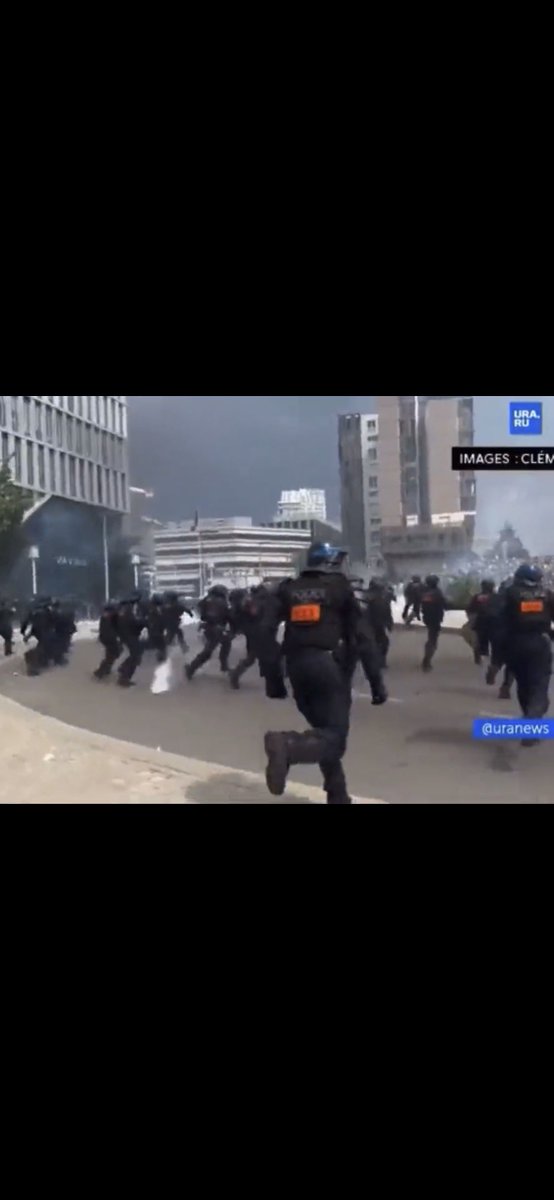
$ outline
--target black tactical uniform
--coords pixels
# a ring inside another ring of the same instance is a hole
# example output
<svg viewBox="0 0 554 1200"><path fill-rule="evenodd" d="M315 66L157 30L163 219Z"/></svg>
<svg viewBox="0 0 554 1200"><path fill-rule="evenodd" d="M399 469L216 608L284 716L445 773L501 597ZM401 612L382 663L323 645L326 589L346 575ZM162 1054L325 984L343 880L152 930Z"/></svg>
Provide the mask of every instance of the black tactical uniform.
<svg viewBox="0 0 554 1200"><path fill-rule="evenodd" d="M268 592L264 585L259 585L249 593L245 592L239 605L231 603L231 628L234 633L242 634L246 641L246 654L230 673L229 677L231 686L237 691L240 686L240 677L256 664L259 653L260 645L260 627Z"/></svg>
<svg viewBox="0 0 554 1200"><path fill-rule="evenodd" d="M411 581L407 584L404 590L405 604L402 616L402 620L409 625L413 619L419 620L421 616L420 606L421 602L421 581L419 576L413 576Z"/></svg>
<svg viewBox="0 0 554 1200"><path fill-rule="evenodd" d="M68 605L56 600L52 605L53 631L52 655L55 665L66 665L68 655L71 645L72 638L77 629L75 622L75 615L73 609Z"/></svg>
<svg viewBox="0 0 554 1200"><path fill-rule="evenodd" d="M194 615L192 610L185 605L175 592L166 592L163 599L164 603L163 608L165 619L165 624L166 642L167 646L171 646L176 640L184 654L188 648L181 626L181 618L185 613L192 619Z"/></svg>
<svg viewBox="0 0 554 1200"><path fill-rule="evenodd" d="M357 626L356 648L361 665L371 690L373 705L379 705L385 703L387 696L382 675L382 658L376 642L374 630L370 615L367 592L360 589L354 589L359 609L359 616Z"/></svg>
<svg viewBox="0 0 554 1200"><path fill-rule="evenodd" d="M0 636L4 641L4 654L6 657L11 655L13 651L13 622L15 614L15 609L3 598L0 602Z"/></svg>
<svg viewBox="0 0 554 1200"><path fill-rule="evenodd" d="M367 603L369 619L373 629L376 644L381 656L381 665L384 670L387 666L387 659L390 646L390 640L389 635L394 625L391 606L391 593L384 583L378 580L371 580L367 595Z"/></svg>
<svg viewBox="0 0 554 1200"><path fill-rule="evenodd" d="M54 622L50 598L45 598L36 600L24 618L21 625L21 632L26 642L31 636L36 639L37 645L26 652L24 656L28 676L35 676L48 667L53 655L55 634L54 633Z"/></svg>
<svg viewBox="0 0 554 1200"><path fill-rule="evenodd" d="M187 678L191 680L198 669L210 660L218 646L220 650L219 658L221 671L228 671L228 661L231 644L231 635L228 627L230 615L226 589L216 585L200 603L199 608L201 627L204 637L204 648L191 663L186 666L185 671Z"/></svg>
<svg viewBox="0 0 554 1200"><path fill-rule="evenodd" d="M432 670L432 659L436 651L441 628L445 612L449 606L439 586L439 579L435 576L428 576L425 581L421 596L421 613L423 622L427 629L427 638L424 650L424 656L421 668L426 672Z"/></svg>
<svg viewBox="0 0 554 1200"><path fill-rule="evenodd" d="M550 636L551 624L554 617L554 598L541 583L542 577L541 572L525 564L515 573L514 582L504 593L503 621L506 632L506 663L515 677L518 699L523 715L533 718L543 717L548 710L549 704L548 690L552 668L552 646Z"/></svg>
<svg viewBox="0 0 554 1200"><path fill-rule="evenodd" d="M308 557L309 566L296 580L283 584L275 596L268 597L266 612L262 621L262 656L267 694L270 698L283 696L283 678L277 674L281 659L276 657L274 641L266 647L265 634L271 639L282 620L286 623L284 646L288 673L297 707L313 729L303 734L269 732L264 739L268 759L266 775L269 791L276 796L283 793L289 768L298 763L319 763L329 804L350 804L342 763L348 740L351 705L351 680L356 659L359 611L351 585L343 574L325 568L326 556L320 557L325 549L328 560L333 552L330 547L314 547Z"/></svg>
<svg viewBox="0 0 554 1200"><path fill-rule="evenodd" d="M472 623L476 639L476 645L474 651L474 660L477 666L481 664L482 657L488 657L492 652L492 645L498 610L496 603L497 599L494 582L490 580L483 580L478 593L473 596L466 609L467 616Z"/></svg>
<svg viewBox="0 0 554 1200"><path fill-rule="evenodd" d="M102 679L110 675L113 666L122 653L122 647L119 636L118 627L118 607L113 601L104 606L99 623L99 642L104 648L104 657L94 674L96 678Z"/></svg>
<svg viewBox="0 0 554 1200"><path fill-rule="evenodd" d="M134 673L142 661L143 646L140 640L141 634L146 624L146 617L143 606L138 602L130 600L123 602L119 609L117 623L120 640L129 653L118 669L119 685L126 688L132 685Z"/></svg>
<svg viewBox="0 0 554 1200"><path fill-rule="evenodd" d="M156 661L160 663L165 662L167 658L166 633L166 617L161 596L154 595L151 599L146 612L146 626L148 634L148 648L154 650L156 654Z"/></svg>

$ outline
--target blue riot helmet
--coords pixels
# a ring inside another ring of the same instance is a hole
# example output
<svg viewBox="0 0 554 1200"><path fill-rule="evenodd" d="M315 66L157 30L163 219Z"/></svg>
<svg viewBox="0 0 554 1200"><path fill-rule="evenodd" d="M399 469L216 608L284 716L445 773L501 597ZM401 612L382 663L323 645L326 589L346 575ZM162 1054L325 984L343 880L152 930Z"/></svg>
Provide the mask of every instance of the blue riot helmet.
<svg viewBox="0 0 554 1200"><path fill-rule="evenodd" d="M542 577L542 573L539 568L535 567L528 563L524 563L519 566L516 571L514 577L514 582L536 584L541 583Z"/></svg>
<svg viewBox="0 0 554 1200"><path fill-rule="evenodd" d="M347 551L333 546L328 543L313 543L308 552L307 561L307 567L324 567L337 566L341 564L347 555Z"/></svg>

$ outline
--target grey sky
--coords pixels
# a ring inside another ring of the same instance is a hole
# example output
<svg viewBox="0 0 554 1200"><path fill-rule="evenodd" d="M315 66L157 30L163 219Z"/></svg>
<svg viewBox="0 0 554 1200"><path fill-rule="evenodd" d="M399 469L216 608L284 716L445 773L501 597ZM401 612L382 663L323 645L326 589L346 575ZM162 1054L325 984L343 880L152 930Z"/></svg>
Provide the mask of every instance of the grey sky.
<svg viewBox="0 0 554 1200"><path fill-rule="evenodd" d="M256 519L271 519L282 488L321 487L326 489L329 517L339 516L337 413L371 410L371 397L129 397L132 483L155 490L154 515L166 520L191 517L197 507L203 516L251 515ZM478 475L479 532L492 535L509 517L532 552L554 551L554 482L550 473L508 474L497 472ZM476 443L505 445L518 439L508 439L508 403L515 397L476 397ZM543 397L544 433L540 443L554 445L554 397Z"/></svg>

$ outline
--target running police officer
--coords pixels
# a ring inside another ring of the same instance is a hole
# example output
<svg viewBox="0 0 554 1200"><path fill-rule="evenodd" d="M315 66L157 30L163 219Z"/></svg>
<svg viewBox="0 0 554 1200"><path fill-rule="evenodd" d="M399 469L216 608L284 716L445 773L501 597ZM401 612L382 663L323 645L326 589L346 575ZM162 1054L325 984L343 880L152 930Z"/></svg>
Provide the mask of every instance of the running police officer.
<svg viewBox="0 0 554 1200"><path fill-rule="evenodd" d="M199 611L201 622L200 628L204 635L204 648L185 669L187 680L192 680L197 670L210 660L215 650L220 647L220 668L222 672L227 672L231 641L230 631L228 627L230 614L227 596L227 589L221 585L214 585L199 604Z"/></svg>
<svg viewBox="0 0 554 1200"><path fill-rule="evenodd" d="M376 644L381 656L381 669L387 669L387 659L390 646L390 640L389 635L393 628L391 590L381 579L373 578L370 582L367 597L367 604L369 619L373 629Z"/></svg>
<svg viewBox="0 0 554 1200"><path fill-rule="evenodd" d="M428 575L425 580L421 596L421 616L427 630L427 637L422 664L422 671L427 672L432 671L432 660L436 651L445 611L450 607L439 586L439 578L435 575Z"/></svg>
<svg viewBox="0 0 554 1200"><path fill-rule="evenodd" d="M4 654L6 657L11 655L13 651L13 622L15 614L15 609L4 599L0 599L0 637L4 642Z"/></svg>
<svg viewBox="0 0 554 1200"><path fill-rule="evenodd" d="M351 680L356 659L359 610L351 585L339 568L346 554L326 544L314 544L308 553L307 566L296 579L281 586L274 596L269 596L262 624L261 654L268 696L278 698L283 695L283 679L277 672L280 665L280 649L275 642L275 633L280 623L285 622L284 648L288 674L297 708L313 728L302 734L295 732L268 732L265 737L265 748L268 759L266 777L269 790L275 796L283 795L289 768L296 764L319 763L329 804L350 804L342 763L348 740L351 705ZM266 633L271 640L271 651L265 641Z"/></svg>
<svg viewBox="0 0 554 1200"><path fill-rule="evenodd" d="M357 586L355 580L353 588L359 611L356 644L359 659L371 691L373 705L380 705L386 702L387 694L382 675L382 659L375 639L375 635L369 609L368 592Z"/></svg>
<svg viewBox="0 0 554 1200"><path fill-rule="evenodd" d="M95 677L100 680L110 675L113 666L122 653L122 647L118 630L118 606L116 602L110 601L104 605L100 619L98 640L104 649L104 656L98 668L94 673Z"/></svg>
<svg viewBox="0 0 554 1200"><path fill-rule="evenodd" d="M175 591L165 591L163 598L163 609L165 620L166 645L170 647L176 639L184 655L188 648L181 626L181 619L185 613L193 620L194 614L179 597Z"/></svg>
<svg viewBox="0 0 554 1200"><path fill-rule="evenodd" d="M230 673L229 678L231 686L234 690L239 690L241 677L256 663L259 653L260 626L268 593L266 585L260 584L242 597L240 608L235 608L232 620L232 628L235 632L244 634L246 642L246 654Z"/></svg>
<svg viewBox="0 0 554 1200"><path fill-rule="evenodd" d="M120 687L128 688L134 685L133 677L142 660L143 646L140 640L147 621L144 602L132 597L121 603L117 617L117 625L119 637L127 652L127 656L118 669L118 683Z"/></svg>
<svg viewBox="0 0 554 1200"><path fill-rule="evenodd" d="M542 718L549 708L549 684L552 671L552 646L550 637L551 625L554 615L554 598L542 584L542 572L529 564L522 564L515 573L513 583L504 593L503 621L506 632L506 663L515 677L518 699L523 715L530 718ZM521 743L526 746L534 745L537 739L526 739Z"/></svg>
<svg viewBox="0 0 554 1200"><path fill-rule="evenodd" d="M481 581L479 592L472 597L466 609L467 615L471 622L475 635L474 660L476 665L481 665L482 658L492 654L492 644L494 636L494 628L496 613L494 603L496 596L494 580L485 579Z"/></svg>
<svg viewBox="0 0 554 1200"><path fill-rule="evenodd" d="M408 627L414 619L420 620L420 607L422 586L420 575L413 575L404 590L405 605L402 615L402 619Z"/></svg>

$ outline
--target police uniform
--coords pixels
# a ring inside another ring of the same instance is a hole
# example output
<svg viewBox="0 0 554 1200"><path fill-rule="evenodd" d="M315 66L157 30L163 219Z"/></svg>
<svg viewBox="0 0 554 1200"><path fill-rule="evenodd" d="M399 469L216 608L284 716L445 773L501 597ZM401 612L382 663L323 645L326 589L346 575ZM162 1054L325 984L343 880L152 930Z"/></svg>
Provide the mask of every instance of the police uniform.
<svg viewBox="0 0 554 1200"><path fill-rule="evenodd" d="M360 590L354 590L359 610L356 645L359 660L371 690L373 705L383 704L388 699L381 671L382 667L382 661L376 641L373 627L370 617L367 592Z"/></svg>
<svg viewBox="0 0 554 1200"><path fill-rule="evenodd" d="M549 706L548 690L552 668L552 645L550 637L551 624L554 617L554 597L542 585L540 572L524 564L516 573L513 584L504 591L503 621L506 634L505 662L515 677L518 699L523 715L538 718L544 716Z"/></svg>
<svg viewBox="0 0 554 1200"><path fill-rule="evenodd" d="M128 601L124 601L119 609L117 623L119 636L128 653L123 662L118 669L118 684L123 687L128 687L132 685L134 675L142 660L143 646L140 640L142 632L146 624L146 619L143 606L140 601L131 599Z"/></svg>
<svg viewBox="0 0 554 1200"><path fill-rule="evenodd" d="M389 635L393 628L393 620L391 606L391 591L378 581L371 581L367 596L367 606L369 618L374 634L377 647L381 657L381 668L387 668L387 659L390 646L390 640Z"/></svg>
<svg viewBox="0 0 554 1200"><path fill-rule="evenodd" d="M429 672L432 668L431 663L437 648L441 627L448 604L439 586L439 579L435 576L429 576L425 581L421 596L421 613L423 622L427 629L427 638L424 650L424 656L422 664L422 669Z"/></svg>
<svg viewBox="0 0 554 1200"><path fill-rule="evenodd" d="M200 619L203 627L204 641L204 648L185 669L186 676L190 681L198 669L210 660L215 650L219 647L220 651L219 659L221 671L228 671L228 662L231 645L231 635L228 627L230 615L226 589L216 585L200 603L199 608Z"/></svg>
<svg viewBox="0 0 554 1200"><path fill-rule="evenodd" d="M282 585L275 596L268 597L266 613L262 622L262 631L272 638L281 621L285 622L284 650L288 675L297 707L312 728L304 734L268 732L265 737L265 747L268 758L266 777L269 791L276 796L283 793L289 768L296 764L319 763L329 804L350 804L342 763L348 740L351 706L351 681L356 657L359 611L351 585L343 574L325 568L325 555L320 560L317 546L308 556L309 566L295 579ZM279 665L273 640L271 653L262 637L262 658L268 696L282 695L282 680L275 675ZM327 546L328 556L333 562L333 550Z"/></svg>
<svg viewBox="0 0 554 1200"><path fill-rule="evenodd" d="M259 587L252 589L251 593L244 592L237 603L232 607L231 628L233 635L241 634L245 637L246 645L246 653L229 675L231 687L237 691L240 686L240 678L256 663L259 652L259 632L268 590L261 584Z"/></svg>
<svg viewBox="0 0 554 1200"><path fill-rule="evenodd" d="M186 653L188 647L181 626L181 618L186 613L189 617L193 618L193 612L182 603L176 593L172 592L165 592L163 599L163 608L165 623L166 644L169 648L176 639L183 653Z"/></svg>
<svg viewBox="0 0 554 1200"><path fill-rule="evenodd" d="M21 632L26 642L31 635L36 639L37 645L26 651L24 657L28 676L37 676L41 670L47 668L52 657L54 634L54 624L50 598L44 598L36 601L24 618L21 625Z"/></svg>
<svg viewBox="0 0 554 1200"><path fill-rule="evenodd" d="M148 648L154 650L156 654L156 662L161 663L166 662L167 656L166 633L166 615L163 610L163 602L161 596L154 595L151 599L147 610L146 619L146 625L148 633Z"/></svg>
<svg viewBox="0 0 554 1200"><path fill-rule="evenodd" d="M4 641L4 656L10 656L13 651L13 619L16 611L4 600L0 600L0 636Z"/></svg>
<svg viewBox="0 0 554 1200"><path fill-rule="evenodd" d="M99 641L104 649L104 656L98 668L94 673L96 679L102 679L110 675L113 666L122 653L122 646L119 638L117 606L114 602L104 605L99 624Z"/></svg>
<svg viewBox="0 0 554 1200"><path fill-rule="evenodd" d="M420 620L421 584L421 579L415 575L407 585L404 591L405 604L402 615L402 619L408 626L414 618Z"/></svg>
<svg viewBox="0 0 554 1200"><path fill-rule="evenodd" d="M479 592L472 597L466 609L467 616L472 622L476 640L474 655L476 665L480 665L482 657L489 657L494 635L495 604L497 600L493 581L483 580Z"/></svg>

